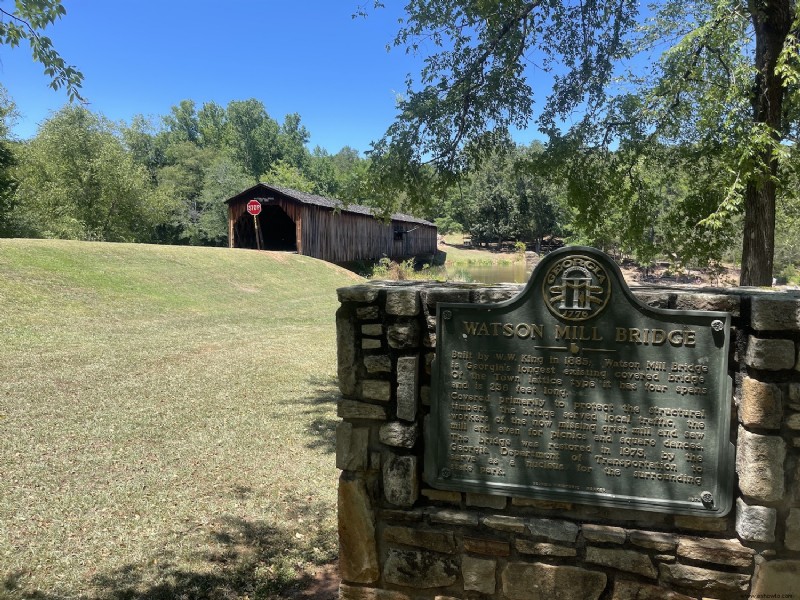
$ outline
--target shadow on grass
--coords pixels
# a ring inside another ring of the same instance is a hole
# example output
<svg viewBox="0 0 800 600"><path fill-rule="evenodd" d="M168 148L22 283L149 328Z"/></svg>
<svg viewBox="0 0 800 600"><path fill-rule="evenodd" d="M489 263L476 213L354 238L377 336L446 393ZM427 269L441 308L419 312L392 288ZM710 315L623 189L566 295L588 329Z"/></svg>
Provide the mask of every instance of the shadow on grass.
<svg viewBox="0 0 800 600"><path fill-rule="evenodd" d="M91 591L78 597L102 600L227 600L243 598L267 600L278 599L296 599L331 600L338 596L334 579L323 581L302 570L302 566L329 564L335 559L331 546L330 533L320 528L303 529L299 522L312 523L325 520L332 509L319 501L293 500L286 522L293 524L288 527L277 527L265 522L251 522L236 518L222 518L208 530L208 543L195 555L191 568L176 565L172 556L167 553L152 557L144 564L132 564L113 572L95 577L91 583ZM68 600L77 596L56 591L27 590L20 586L24 574L12 574L0 583L0 600Z"/></svg>
<svg viewBox="0 0 800 600"><path fill-rule="evenodd" d="M310 417L306 431L310 438L306 446L312 449L321 449L327 453L335 453L336 447L336 427L338 423L335 407L341 395L335 377L321 378L317 377L309 380L308 384L313 390L311 396L305 400L309 407L303 412Z"/></svg>

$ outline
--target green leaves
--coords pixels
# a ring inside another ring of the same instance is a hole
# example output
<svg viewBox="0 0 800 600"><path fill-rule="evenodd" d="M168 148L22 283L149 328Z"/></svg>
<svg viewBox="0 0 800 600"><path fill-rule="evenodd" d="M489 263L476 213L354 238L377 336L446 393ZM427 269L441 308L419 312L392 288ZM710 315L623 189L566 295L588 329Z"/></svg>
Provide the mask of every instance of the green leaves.
<svg viewBox="0 0 800 600"><path fill-rule="evenodd" d="M51 78L50 87L55 90L64 88L70 101L85 101L80 92L84 76L74 66L67 64L54 47L51 39L40 32L67 13L60 0L16 0L14 10L10 12L0 7L0 14L5 18L0 24L0 42L13 48L19 46L23 40L28 41L34 61L43 65L45 74Z"/></svg>
<svg viewBox="0 0 800 600"><path fill-rule="evenodd" d="M42 126L37 137L22 148L16 173L19 184L16 191L14 213L17 224L17 234L22 236L111 241L140 241L157 216L148 205L150 190L146 171L134 162L123 146L112 124L81 107L66 106Z"/></svg>
<svg viewBox="0 0 800 600"><path fill-rule="evenodd" d="M616 60L629 54L628 37L635 23L637 3L631 0L599 0L567 2L549 0L488 2L484 0L413 0L406 5L407 18L393 42L408 52L427 51L427 56L417 84L410 80L405 97L398 102L399 118L371 150L380 187L422 197L426 192L417 187L426 180L420 177L420 166L431 163L442 183L453 182L469 165L490 154L495 144L513 128L525 128L533 119L534 90L527 79L531 67L552 73L554 80L552 93L538 94L546 98L538 120L541 129L554 135L564 119L577 110L592 114L603 106L605 86L610 82Z"/></svg>

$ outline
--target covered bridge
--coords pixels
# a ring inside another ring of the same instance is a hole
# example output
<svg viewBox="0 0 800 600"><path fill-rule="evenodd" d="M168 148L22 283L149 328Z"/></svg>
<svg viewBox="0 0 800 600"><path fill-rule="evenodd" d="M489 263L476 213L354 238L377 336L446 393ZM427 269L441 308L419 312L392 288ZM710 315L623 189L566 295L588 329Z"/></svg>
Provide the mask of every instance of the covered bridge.
<svg viewBox="0 0 800 600"><path fill-rule="evenodd" d="M436 226L427 221L403 214L394 214L388 223L375 218L372 208L356 205L345 205L340 201L276 186L260 183L227 200L228 210L229 247L258 249L254 219L247 211L248 201L257 200L263 208L257 218L261 249L290 251L335 263L376 259L386 256L393 258L432 255L436 253L437 233Z"/></svg>

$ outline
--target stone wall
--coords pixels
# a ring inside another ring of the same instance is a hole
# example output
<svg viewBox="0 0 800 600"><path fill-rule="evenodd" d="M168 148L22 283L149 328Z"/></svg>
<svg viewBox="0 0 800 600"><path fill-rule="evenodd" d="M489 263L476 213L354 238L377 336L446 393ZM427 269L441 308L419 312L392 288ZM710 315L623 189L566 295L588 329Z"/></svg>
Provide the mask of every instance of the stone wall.
<svg viewBox="0 0 800 600"><path fill-rule="evenodd" d="M732 313L730 375L735 379L732 439L737 447L735 507L725 518L692 517L491 495L435 490L423 484L423 424L430 405L431 362L436 348L435 314L437 302L491 303L506 300L521 291L519 286L482 287L431 283L374 283L340 289L337 331L341 399L339 403L336 459L339 470L340 596L344 600L469 599L477 598L566 600L581 599L645 600L668 599L800 598L800 365L797 358L800 341L800 294L747 289L720 290L632 288L643 302L662 308L720 310Z"/></svg>

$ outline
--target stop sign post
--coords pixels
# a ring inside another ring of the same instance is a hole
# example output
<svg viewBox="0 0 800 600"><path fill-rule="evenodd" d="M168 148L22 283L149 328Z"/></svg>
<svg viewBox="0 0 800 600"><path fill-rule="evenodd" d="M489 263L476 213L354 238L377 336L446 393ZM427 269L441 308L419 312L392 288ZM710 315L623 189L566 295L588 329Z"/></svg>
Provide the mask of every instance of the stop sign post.
<svg viewBox="0 0 800 600"><path fill-rule="evenodd" d="M253 199L248 202L246 206L247 212L252 215L254 220L255 232L257 244L257 249L261 251L261 244L259 228L258 223L258 216L261 212L262 208L260 201Z"/></svg>

